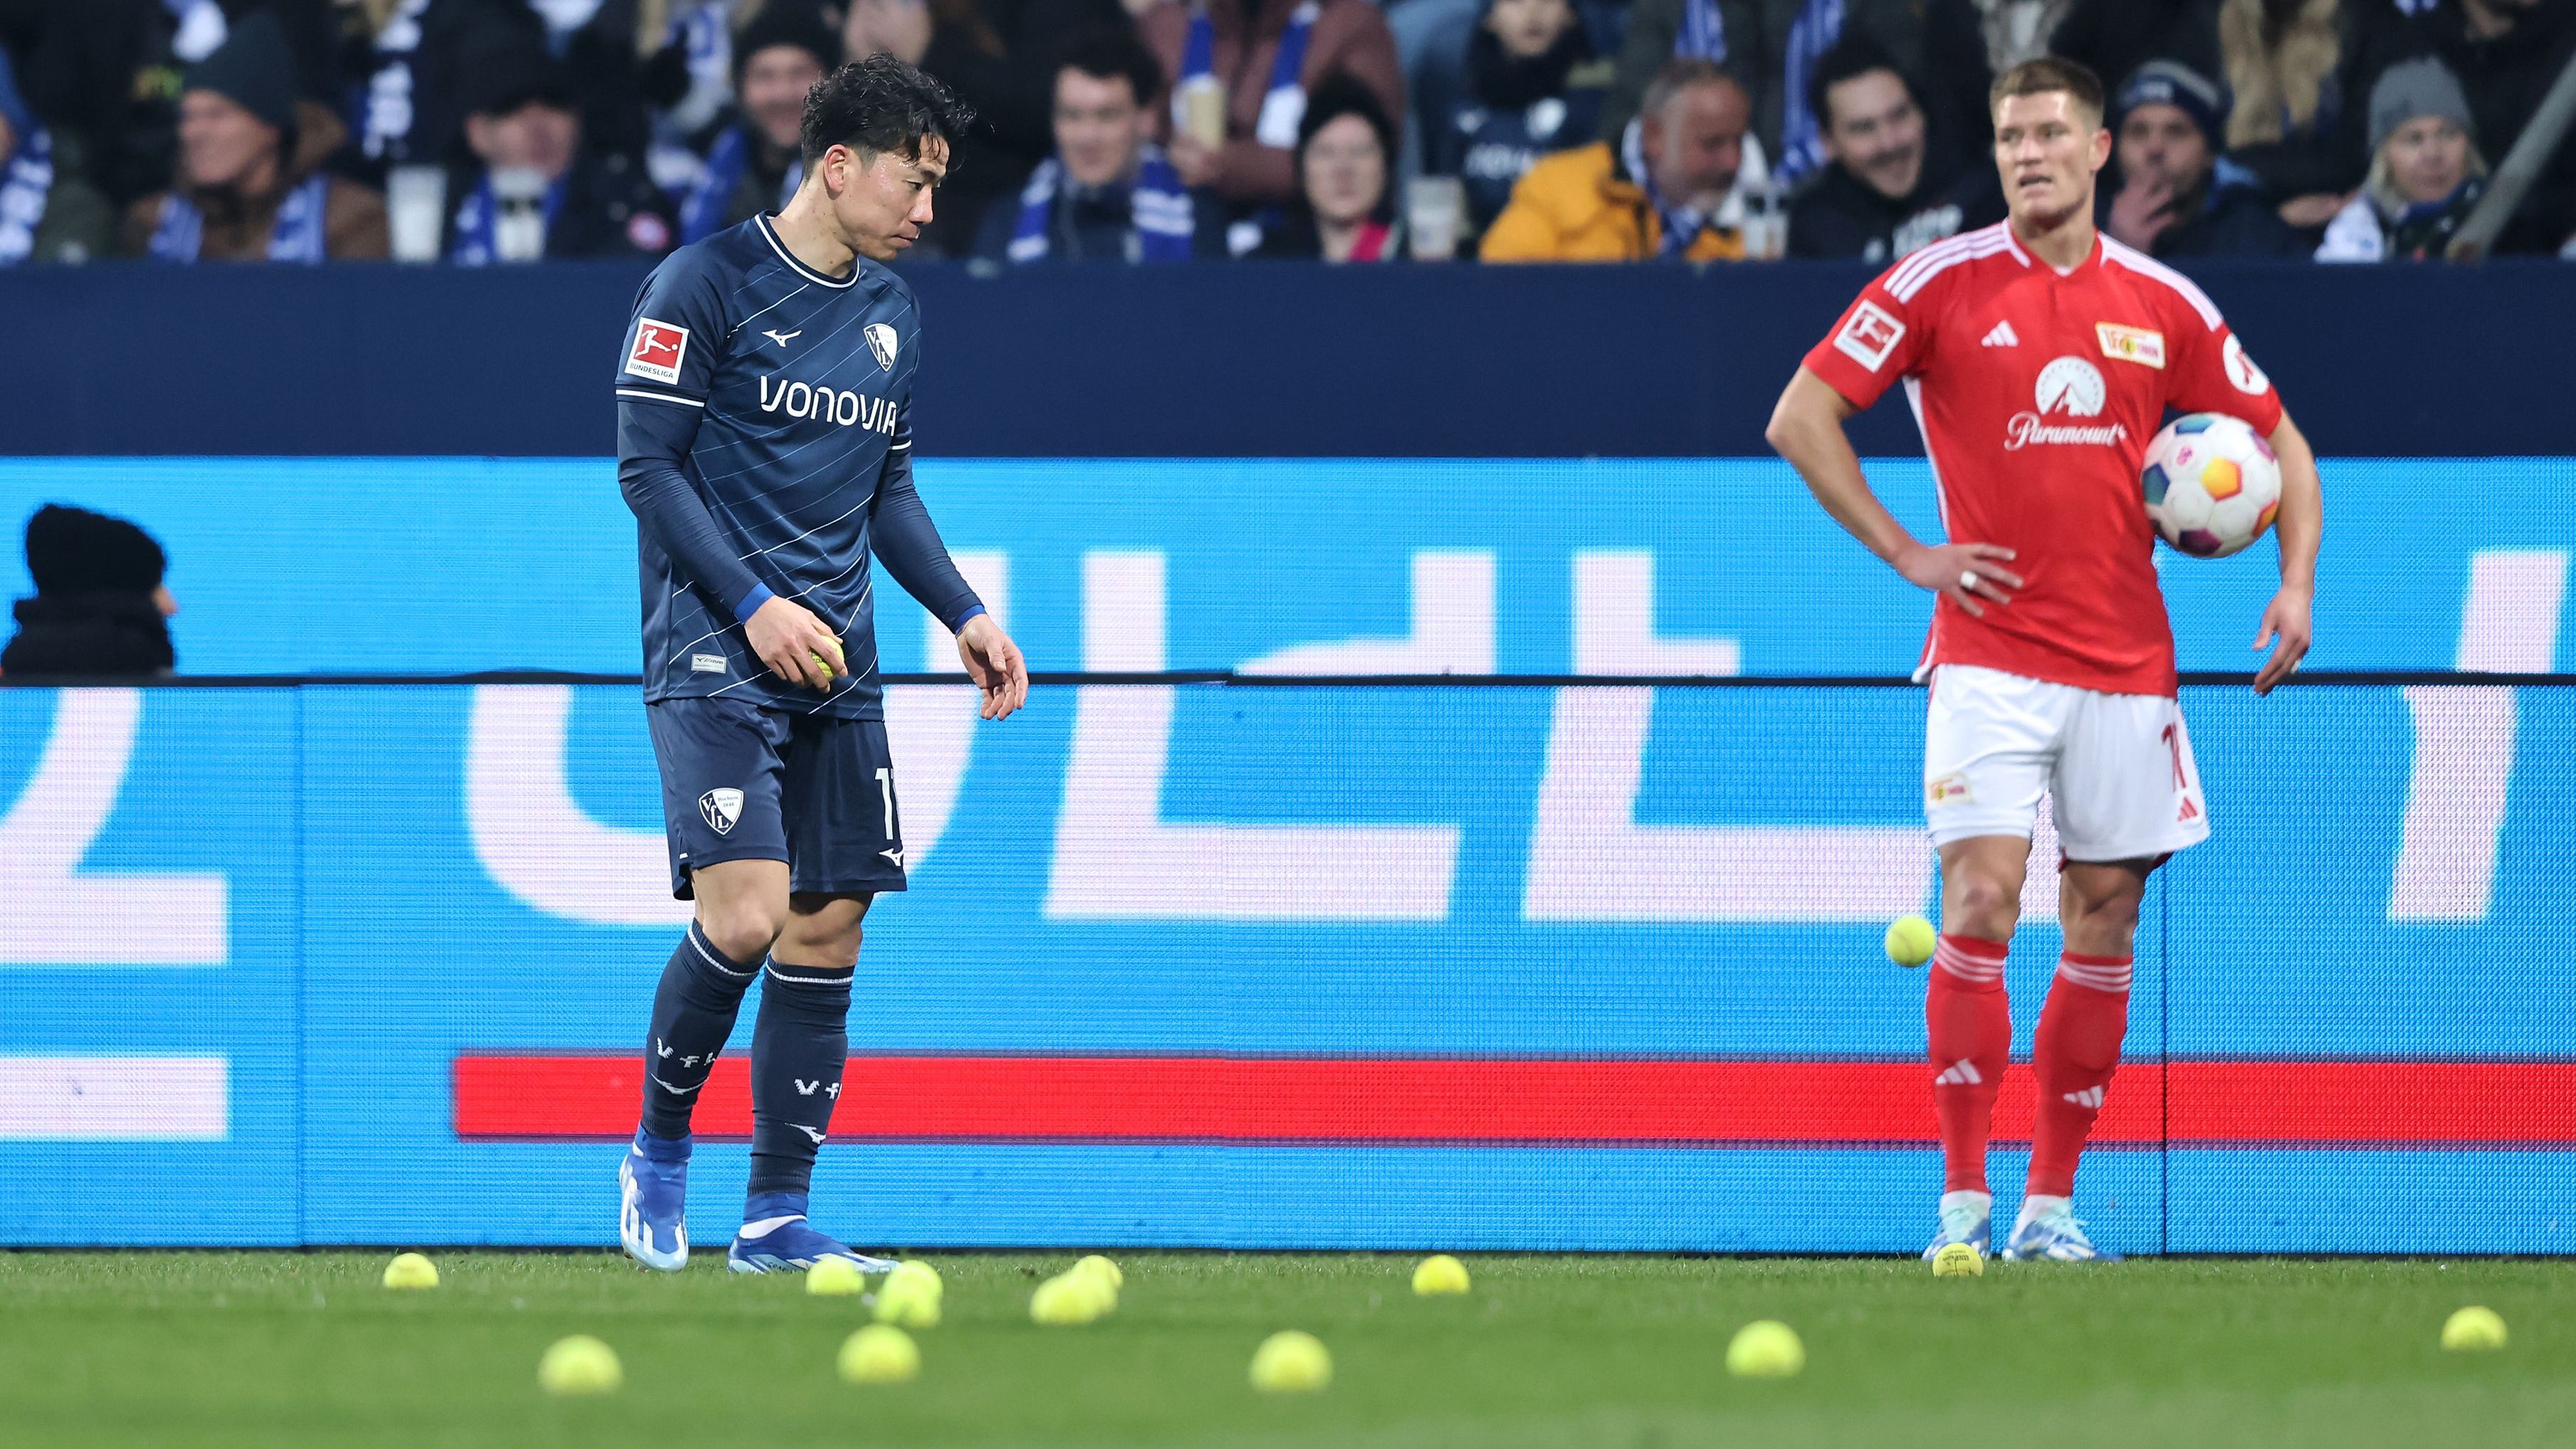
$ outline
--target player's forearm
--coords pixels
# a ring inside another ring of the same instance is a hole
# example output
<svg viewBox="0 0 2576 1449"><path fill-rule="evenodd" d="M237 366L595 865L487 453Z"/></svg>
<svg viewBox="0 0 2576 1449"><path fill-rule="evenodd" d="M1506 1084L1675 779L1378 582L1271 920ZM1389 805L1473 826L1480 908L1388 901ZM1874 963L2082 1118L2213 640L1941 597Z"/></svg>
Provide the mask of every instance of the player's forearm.
<svg viewBox="0 0 2576 1449"><path fill-rule="evenodd" d="M2269 439L2281 467L2282 492L2276 525L2283 585L2313 593L2315 564L2321 542L2322 522L2321 482L2312 448L2296 426L2285 413Z"/></svg>
<svg viewBox="0 0 2576 1449"><path fill-rule="evenodd" d="M740 622L773 595L740 559L734 541L721 529L681 466L696 426L696 411L667 404L626 401L619 404L619 482L622 495L650 538L672 558L685 577L716 595Z"/></svg>
<svg viewBox="0 0 2576 1449"><path fill-rule="evenodd" d="M876 554L901 586L953 632L986 608L955 566L912 481L908 452L890 460L873 507L872 536Z"/></svg>
<svg viewBox="0 0 2576 1449"><path fill-rule="evenodd" d="M1802 369L1781 399L1766 431L1766 439L1796 470L1829 515L1882 560L1892 565L1918 543L1871 491L1842 425L1848 409L1825 383Z"/></svg>

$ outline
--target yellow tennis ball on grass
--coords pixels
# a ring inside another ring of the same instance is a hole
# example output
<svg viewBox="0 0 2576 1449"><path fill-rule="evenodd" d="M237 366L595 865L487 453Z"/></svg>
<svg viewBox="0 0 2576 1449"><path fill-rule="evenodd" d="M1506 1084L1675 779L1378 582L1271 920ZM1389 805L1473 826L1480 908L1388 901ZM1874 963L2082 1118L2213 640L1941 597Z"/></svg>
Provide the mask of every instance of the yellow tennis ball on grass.
<svg viewBox="0 0 2576 1449"><path fill-rule="evenodd" d="M1450 1254L1435 1254L1424 1259L1418 1264L1412 1276L1412 1289L1415 1294L1425 1296L1467 1294L1471 1286L1469 1274L1461 1261Z"/></svg>
<svg viewBox="0 0 2576 1449"><path fill-rule="evenodd" d="M889 1384L910 1381L919 1375L922 1359L917 1345L902 1328L879 1322L860 1328L846 1339L838 1355L837 1369L842 1380L855 1384Z"/></svg>
<svg viewBox="0 0 2576 1449"><path fill-rule="evenodd" d="M926 1286L920 1278L890 1275L878 1290L873 1307L873 1315L876 1321L910 1329L925 1329L939 1326L942 1314L941 1297L934 1287Z"/></svg>
<svg viewBox="0 0 2576 1449"><path fill-rule="evenodd" d="M1332 1374L1331 1359L1323 1344L1312 1335L1295 1329L1272 1334L1258 1347L1249 1367L1249 1381L1256 1390L1267 1393L1317 1392L1329 1385Z"/></svg>
<svg viewBox="0 0 2576 1449"><path fill-rule="evenodd" d="M864 1273L857 1264L846 1258L824 1257L817 1260L806 1274L806 1291L813 1296L849 1296L863 1293L866 1285Z"/></svg>
<svg viewBox="0 0 2576 1449"><path fill-rule="evenodd" d="M2448 1318L2441 1333L2441 1344L2444 1349L2455 1351L2489 1351L2503 1348L2507 1341L2507 1328L2500 1315L2482 1305L2460 1308Z"/></svg>
<svg viewBox="0 0 2576 1449"><path fill-rule="evenodd" d="M1102 1281L1114 1292L1123 1289L1125 1279L1122 1269L1114 1260L1104 1255L1092 1254L1083 1257L1076 1262L1072 1271L1092 1275Z"/></svg>
<svg viewBox="0 0 2576 1449"><path fill-rule="evenodd" d="M434 1288L440 1283L437 1268L429 1258L416 1252L404 1252L395 1256L384 1269L382 1280L384 1288L395 1290L416 1290Z"/></svg>
<svg viewBox="0 0 2576 1449"><path fill-rule="evenodd" d="M614 1351L602 1341L589 1335L576 1334L556 1341L542 1354L538 1370L539 1383L545 1392L558 1396L585 1396L613 1393L623 1385L622 1365Z"/></svg>
<svg viewBox="0 0 2576 1449"><path fill-rule="evenodd" d="M1933 1276L1945 1278L1982 1276L1985 1269L1984 1258L1971 1243L1955 1242L1946 1245L1935 1253L1931 1261Z"/></svg>
<svg viewBox="0 0 2576 1449"><path fill-rule="evenodd" d="M1910 968L1923 965L1935 952L1936 934L1931 924L1922 916L1909 914L1898 918L1887 927L1883 943L1886 954L1895 964Z"/></svg>
<svg viewBox="0 0 2576 1449"><path fill-rule="evenodd" d="M908 1291L920 1291L934 1301L944 1298L944 1283L934 1266L922 1260L905 1260L898 1263L887 1275L886 1287L904 1285Z"/></svg>
<svg viewBox="0 0 2576 1449"><path fill-rule="evenodd" d="M1091 1275L1068 1272L1044 1280L1033 1293L1030 1305L1031 1320L1045 1326L1070 1326L1092 1323L1114 1308L1114 1294Z"/></svg>
<svg viewBox="0 0 2576 1449"><path fill-rule="evenodd" d="M1805 1350L1797 1334L1785 1324L1774 1320L1759 1320L1746 1325L1735 1334L1727 1350L1726 1363L1729 1373L1741 1377L1786 1377L1798 1375L1805 1366Z"/></svg>

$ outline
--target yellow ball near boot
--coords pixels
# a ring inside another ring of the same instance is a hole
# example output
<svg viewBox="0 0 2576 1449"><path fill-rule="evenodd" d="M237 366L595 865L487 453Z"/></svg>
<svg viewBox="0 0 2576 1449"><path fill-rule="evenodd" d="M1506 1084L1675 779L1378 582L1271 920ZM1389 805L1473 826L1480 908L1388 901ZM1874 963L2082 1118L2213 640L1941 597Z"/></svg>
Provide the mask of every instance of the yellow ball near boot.
<svg viewBox="0 0 2576 1449"><path fill-rule="evenodd" d="M845 1258L824 1257L817 1260L806 1274L806 1291L813 1296L848 1296L862 1294L867 1286L864 1274L857 1264Z"/></svg>
<svg viewBox="0 0 2576 1449"><path fill-rule="evenodd" d="M1123 1271L1114 1260L1104 1255L1093 1254L1082 1257L1074 1266L1073 1272L1091 1274L1105 1283L1114 1293L1123 1289L1125 1281Z"/></svg>
<svg viewBox="0 0 2576 1449"><path fill-rule="evenodd" d="M434 1288L440 1283L437 1268L429 1258L416 1252L405 1252L395 1256L386 1266L382 1280L384 1288L395 1290L414 1290Z"/></svg>
<svg viewBox="0 0 2576 1449"><path fill-rule="evenodd" d="M922 1360L917 1346L902 1328L879 1322L862 1328L850 1335L839 1352L837 1367L842 1380L855 1384L888 1384L910 1381L919 1375Z"/></svg>
<svg viewBox="0 0 2576 1449"><path fill-rule="evenodd" d="M905 1260L898 1263L889 1273L886 1282L888 1287L902 1284L911 1285L936 1302L944 1298L944 1282L933 1266L922 1260Z"/></svg>
<svg viewBox="0 0 2576 1449"><path fill-rule="evenodd" d="M1907 915L1897 919L1887 928L1883 944L1887 955L1896 964L1909 968L1922 966L1933 955L1936 939L1934 928L1925 918L1917 915Z"/></svg>
<svg viewBox="0 0 2576 1449"><path fill-rule="evenodd" d="M875 1321L910 1329L925 1329L938 1326L941 1320L941 1296L935 1276L926 1281L919 1275L904 1275L899 1268L879 1287L873 1307Z"/></svg>
<svg viewBox="0 0 2576 1449"><path fill-rule="evenodd" d="M1088 1324L1107 1314L1115 1305L1114 1292L1092 1275L1069 1272L1044 1280L1033 1293L1030 1306L1031 1320L1045 1326L1064 1326Z"/></svg>
<svg viewBox="0 0 2576 1449"><path fill-rule="evenodd" d="M1329 1386L1332 1373L1331 1359L1323 1344L1311 1334L1291 1329L1273 1334L1258 1347L1248 1370L1252 1387L1266 1393L1313 1392Z"/></svg>
<svg viewBox="0 0 2576 1449"><path fill-rule="evenodd" d="M1471 1284L1469 1275L1461 1260L1449 1254L1436 1254L1421 1260L1412 1276L1412 1292L1423 1296L1468 1294Z"/></svg>
<svg viewBox="0 0 2576 1449"><path fill-rule="evenodd" d="M1985 1270L1984 1258L1973 1245L1965 1242L1953 1242L1942 1247L1931 1260L1931 1268L1935 1277L1980 1277Z"/></svg>
<svg viewBox="0 0 2576 1449"><path fill-rule="evenodd" d="M561 1396L612 1394L623 1385L622 1367L613 1349L595 1337L576 1334L557 1341L544 1352L538 1368L539 1383L546 1393Z"/></svg>
<svg viewBox="0 0 2576 1449"><path fill-rule="evenodd" d="M1774 1320L1761 1320L1747 1324L1737 1332L1730 1343L1726 1357L1728 1372L1740 1377L1787 1377L1799 1374L1805 1366L1805 1351L1797 1334L1785 1324Z"/></svg>
<svg viewBox="0 0 2576 1449"><path fill-rule="evenodd" d="M2508 1338L2506 1324L2497 1313L2482 1306L2470 1306L2459 1309L2448 1317L2441 1334L2441 1345L2446 1351L2487 1351L2504 1348Z"/></svg>

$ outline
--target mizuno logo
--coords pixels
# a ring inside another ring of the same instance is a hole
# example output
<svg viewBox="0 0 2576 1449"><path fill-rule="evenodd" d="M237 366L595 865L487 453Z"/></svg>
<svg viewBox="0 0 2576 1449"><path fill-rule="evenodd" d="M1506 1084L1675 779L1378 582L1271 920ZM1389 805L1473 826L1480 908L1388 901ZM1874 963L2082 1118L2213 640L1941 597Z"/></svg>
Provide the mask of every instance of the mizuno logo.
<svg viewBox="0 0 2576 1449"><path fill-rule="evenodd" d="M885 857L899 870L904 869L903 850L899 848L882 850L878 853Z"/></svg>
<svg viewBox="0 0 2576 1449"><path fill-rule="evenodd" d="M798 1130L807 1134L815 1145L819 1146L824 1142L826 1135L823 1131L797 1124L790 1125L796 1125Z"/></svg>
<svg viewBox="0 0 2576 1449"><path fill-rule="evenodd" d="M1981 1084L1982 1078L1972 1061L1963 1059L1956 1062L1936 1076L1936 1085L1966 1085Z"/></svg>
<svg viewBox="0 0 2576 1449"><path fill-rule="evenodd" d="M2088 1109L2099 1109L2103 1103L2105 1092L2104 1086L2095 1086L2064 1094L2062 1099L2071 1104Z"/></svg>
<svg viewBox="0 0 2576 1449"><path fill-rule="evenodd" d="M1980 345L1984 347L2018 347L2019 340L2009 321L2001 321L1982 338Z"/></svg>
<svg viewBox="0 0 2576 1449"><path fill-rule="evenodd" d="M782 333L777 331L764 331L762 335L782 347L795 338L801 336L801 329L795 331Z"/></svg>

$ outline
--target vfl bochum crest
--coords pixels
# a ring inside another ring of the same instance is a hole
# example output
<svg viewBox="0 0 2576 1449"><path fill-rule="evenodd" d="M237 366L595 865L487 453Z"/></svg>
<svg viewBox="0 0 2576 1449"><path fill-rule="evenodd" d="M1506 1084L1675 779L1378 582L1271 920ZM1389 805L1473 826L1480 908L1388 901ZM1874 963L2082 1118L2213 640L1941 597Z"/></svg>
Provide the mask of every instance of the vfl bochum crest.
<svg viewBox="0 0 2576 1449"><path fill-rule="evenodd" d="M702 815L709 825L720 835L728 834L738 821L744 798L742 790L731 788L718 788L706 792L698 801Z"/></svg>
<svg viewBox="0 0 2576 1449"><path fill-rule="evenodd" d="M864 327L864 335L881 369L891 372L898 354L898 339L895 331L889 324L875 323Z"/></svg>

